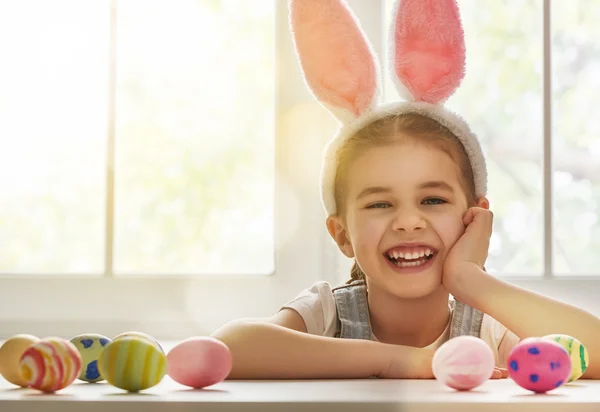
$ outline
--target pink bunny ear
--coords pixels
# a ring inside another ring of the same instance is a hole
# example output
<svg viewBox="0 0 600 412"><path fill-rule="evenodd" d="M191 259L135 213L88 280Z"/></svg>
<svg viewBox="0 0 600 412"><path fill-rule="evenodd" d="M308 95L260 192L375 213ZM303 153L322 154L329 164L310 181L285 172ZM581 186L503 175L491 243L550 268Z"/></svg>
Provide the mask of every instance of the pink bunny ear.
<svg viewBox="0 0 600 412"><path fill-rule="evenodd" d="M444 101L454 93L464 76L465 60L464 35L460 19L458 7L454 0L397 0L391 35L391 55L393 59L392 65L396 86L401 96L407 99L436 104Z"/></svg>
<svg viewBox="0 0 600 412"><path fill-rule="evenodd" d="M376 103L378 92L378 65L370 46L351 11L339 0L290 0L290 23L298 57L308 85L318 100L338 119L346 123L361 115Z"/></svg>

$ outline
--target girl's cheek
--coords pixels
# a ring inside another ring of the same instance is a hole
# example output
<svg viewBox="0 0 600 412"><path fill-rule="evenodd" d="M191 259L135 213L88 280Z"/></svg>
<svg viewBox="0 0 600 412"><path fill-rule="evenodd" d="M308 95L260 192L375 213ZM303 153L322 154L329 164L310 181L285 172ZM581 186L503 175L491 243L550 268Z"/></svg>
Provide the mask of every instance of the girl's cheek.
<svg viewBox="0 0 600 412"><path fill-rule="evenodd" d="M371 238L376 237L381 230L380 229L381 224L376 220L374 219L369 219L368 221L362 222L358 226L358 230L362 236L360 237L367 238Z"/></svg>
<svg viewBox="0 0 600 412"><path fill-rule="evenodd" d="M378 219L369 218L371 219L358 219L354 220L354 224L351 231L357 245L371 245L375 242L376 244L385 230L385 222Z"/></svg>
<svg viewBox="0 0 600 412"><path fill-rule="evenodd" d="M465 231L465 227L462 221L462 216L456 216L447 215L436 217L435 223L435 229L438 234L441 238L444 245L448 248L452 247L464 232Z"/></svg>

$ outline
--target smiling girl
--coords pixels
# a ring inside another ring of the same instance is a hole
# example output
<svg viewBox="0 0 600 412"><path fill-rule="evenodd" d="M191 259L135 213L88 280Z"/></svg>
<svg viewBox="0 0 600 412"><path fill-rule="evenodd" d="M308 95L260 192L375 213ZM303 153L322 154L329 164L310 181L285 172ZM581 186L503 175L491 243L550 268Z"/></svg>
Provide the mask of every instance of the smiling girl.
<svg viewBox="0 0 600 412"><path fill-rule="evenodd" d="M318 99L343 124L325 150L321 186L327 229L342 253L355 261L348 283L334 287L327 282L314 283L268 319L241 319L225 325L212 335L228 344L233 356L233 369L228 379L341 378L433 378L431 361L435 350L448 339L465 334L481 338L493 350L496 366L492 378L507 377L507 357L513 347L524 338L559 333L574 336L587 347L591 363L582 378L600 378L600 361L600 319L571 305L517 287L488 274L484 268L494 221L487 196L487 171L480 143L464 120L441 105L455 91L463 77L465 58L464 42L457 4L451 0L405 0L397 2L391 36L394 79L398 91L407 101L378 106L378 64L350 9L340 0L290 0L290 17L298 55L308 85Z"/></svg>

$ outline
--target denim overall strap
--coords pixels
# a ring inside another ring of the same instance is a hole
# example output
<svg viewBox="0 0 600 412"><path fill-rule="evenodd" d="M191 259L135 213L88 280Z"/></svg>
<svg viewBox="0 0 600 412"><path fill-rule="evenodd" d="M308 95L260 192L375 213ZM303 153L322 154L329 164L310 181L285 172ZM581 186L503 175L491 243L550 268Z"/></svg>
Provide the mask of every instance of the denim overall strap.
<svg viewBox="0 0 600 412"><path fill-rule="evenodd" d="M337 311L337 332L336 337L351 339L361 339L372 340L373 338L369 315L366 285L363 280L355 280L349 284L340 286L333 289L333 293ZM466 335L480 337L480 332L484 313L459 301L454 300L449 339L459 336Z"/></svg>
<svg viewBox="0 0 600 412"><path fill-rule="evenodd" d="M369 317L366 286L364 281L360 280L356 280L348 284L333 289L333 293L337 310L338 326L338 332L335 337L350 339L359 339L372 340L372 332Z"/></svg>
<svg viewBox="0 0 600 412"><path fill-rule="evenodd" d="M480 337L480 333L483 317L483 313L480 311L459 301L454 300L453 311L450 334L449 339L459 336L465 335L469 335L477 337Z"/></svg>

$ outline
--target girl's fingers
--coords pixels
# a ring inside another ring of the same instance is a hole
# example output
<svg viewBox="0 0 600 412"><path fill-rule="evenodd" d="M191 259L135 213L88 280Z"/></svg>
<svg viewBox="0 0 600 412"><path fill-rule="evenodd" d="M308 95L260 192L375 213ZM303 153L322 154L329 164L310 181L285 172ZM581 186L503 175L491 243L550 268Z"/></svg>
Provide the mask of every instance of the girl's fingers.
<svg viewBox="0 0 600 412"><path fill-rule="evenodd" d="M508 370L504 368L497 368L495 367L493 371L491 379L501 379L508 378Z"/></svg>

